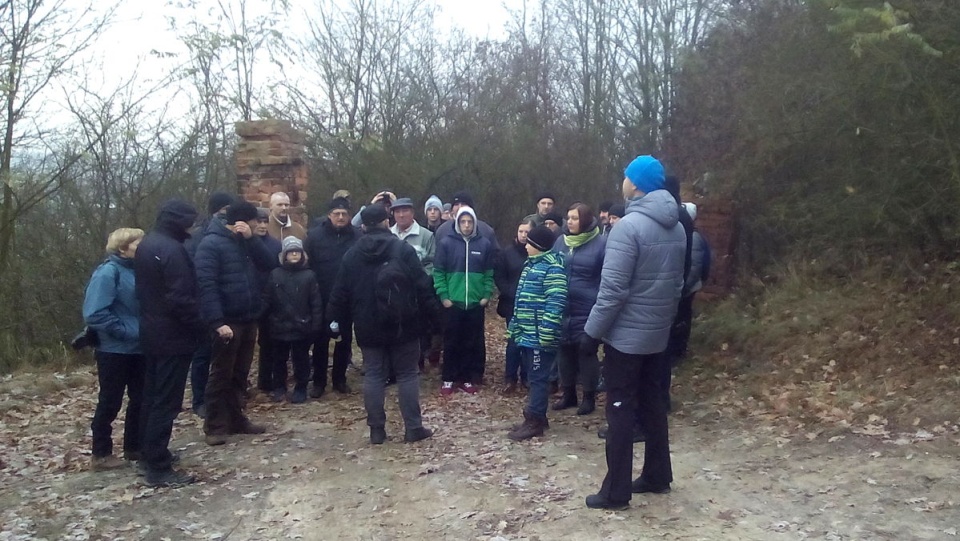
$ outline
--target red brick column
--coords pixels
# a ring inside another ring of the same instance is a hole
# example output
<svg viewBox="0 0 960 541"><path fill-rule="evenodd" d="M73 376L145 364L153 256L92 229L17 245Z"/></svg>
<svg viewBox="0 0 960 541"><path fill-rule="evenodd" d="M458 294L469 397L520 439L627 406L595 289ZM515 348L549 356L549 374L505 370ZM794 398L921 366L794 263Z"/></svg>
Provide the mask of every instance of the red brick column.
<svg viewBox="0 0 960 541"><path fill-rule="evenodd" d="M289 195L291 203L291 215L303 224L305 220L304 211L307 195L308 171L304 160L305 142L304 135L293 127L287 120L260 120L259 121L237 122L234 127L240 139L236 151L238 193L248 201L257 206L268 207L270 195L276 192L284 192Z"/></svg>
<svg viewBox="0 0 960 541"><path fill-rule="evenodd" d="M708 198L710 199L696 199L697 209L696 229L701 233L710 246L712 254L711 268L709 280L704 284L703 292L706 297L726 295L734 284L736 270L735 261L735 251L737 240L735 216L735 209L732 201L724 199Z"/></svg>

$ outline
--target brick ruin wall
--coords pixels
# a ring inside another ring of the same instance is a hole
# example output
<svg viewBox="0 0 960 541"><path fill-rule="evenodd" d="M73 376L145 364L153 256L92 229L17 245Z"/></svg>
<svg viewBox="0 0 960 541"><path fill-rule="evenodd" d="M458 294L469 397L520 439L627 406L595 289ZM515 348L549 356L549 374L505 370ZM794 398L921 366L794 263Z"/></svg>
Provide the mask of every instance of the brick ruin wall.
<svg viewBox="0 0 960 541"><path fill-rule="evenodd" d="M239 121L235 125L236 132L240 139L236 150L237 190L244 199L258 207L268 208L271 194L281 191L289 195L291 203L290 215L304 226L306 218L305 209L307 196L308 172L304 157L305 153L305 139L303 134L291 126L290 122L282 120Z"/></svg>

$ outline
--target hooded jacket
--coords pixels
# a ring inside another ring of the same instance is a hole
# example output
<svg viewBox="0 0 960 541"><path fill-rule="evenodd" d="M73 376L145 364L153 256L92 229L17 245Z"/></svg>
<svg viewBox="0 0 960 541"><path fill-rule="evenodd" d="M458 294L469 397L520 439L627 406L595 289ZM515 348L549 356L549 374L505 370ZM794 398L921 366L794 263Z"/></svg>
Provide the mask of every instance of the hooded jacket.
<svg viewBox="0 0 960 541"><path fill-rule="evenodd" d="M421 339L424 319L439 329L440 307L427 274L423 272L414 249L394 236L387 228L375 227L368 230L343 257L326 309L327 321L338 321L342 326L344 321L352 321L357 344L362 347L385 347ZM377 301L375 287L377 272L381 265L396 254L396 250L408 271L410 280L416 289L417 303L422 317L414 317L402 326L399 337L384 331L377 317Z"/></svg>
<svg viewBox="0 0 960 541"><path fill-rule="evenodd" d="M479 233L479 223L473 210L468 207L461 207L454 221L455 226L449 229L447 234L438 239L433 275L435 288L440 300L451 300L454 305L462 309L468 309L477 306L482 299L490 299L493 292L493 271L495 251L487 237ZM459 218L464 214L470 214L476 224L473 233L468 237L462 236L459 225Z"/></svg>
<svg viewBox="0 0 960 541"><path fill-rule="evenodd" d="M135 254L134 265L136 277L135 290L140 309L140 343L145 353L158 356L189 355L195 351L206 329L199 315L198 291L194 266L183 244L188 237L187 231L194 223L197 213L191 204L174 199L165 203L161 206L154 230L147 234L141 242Z"/></svg>
<svg viewBox="0 0 960 541"><path fill-rule="evenodd" d="M642 197L628 201L625 215L608 235L598 297L584 328L591 337L599 338L619 351L629 354L652 354L662 352L666 347L683 286L684 263L686 246L685 231L679 223L679 210L675 200L666 190L655 190Z"/></svg>
<svg viewBox="0 0 960 541"><path fill-rule="evenodd" d="M126 259L112 253L109 258L94 271L86 289L83 306L84 323L97 332L100 343L96 350L118 354L141 354L139 335L139 304L136 298L134 264L133 259Z"/></svg>
<svg viewBox="0 0 960 541"><path fill-rule="evenodd" d="M565 225L563 235L559 236L554 246L553 250L564 255L563 262L568 280L568 299L562 325L563 342L577 342L583 334L583 330L591 310L596 302L601 280L601 273L603 269L607 237L598 233L595 237L577 248L572 248L566 244L564 237L571 234ZM595 218L593 223L584 231L591 231L598 228L598 222Z"/></svg>
<svg viewBox="0 0 960 541"><path fill-rule="evenodd" d="M561 321L567 301L568 285L562 255L552 251L533 256L526 260L519 279L513 316L508 327L508 334L518 346L552 351L559 347L561 336Z"/></svg>
<svg viewBox="0 0 960 541"><path fill-rule="evenodd" d="M311 339L322 329L324 324L323 305L318 285L312 272L307 265L306 257L296 264L285 263L271 271L270 278L264 293L264 304L269 320L271 339L290 342Z"/></svg>
<svg viewBox="0 0 960 541"><path fill-rule="evenodd" d="M200 308L202 318L212 330L231 322L247 322L257 320L262 313L262 272L270 271L279 264L275 255L270 253L263 241L255 235L245 238L229 230L223 222L213 220L198 248L195 260L200 297Z"/></svg>

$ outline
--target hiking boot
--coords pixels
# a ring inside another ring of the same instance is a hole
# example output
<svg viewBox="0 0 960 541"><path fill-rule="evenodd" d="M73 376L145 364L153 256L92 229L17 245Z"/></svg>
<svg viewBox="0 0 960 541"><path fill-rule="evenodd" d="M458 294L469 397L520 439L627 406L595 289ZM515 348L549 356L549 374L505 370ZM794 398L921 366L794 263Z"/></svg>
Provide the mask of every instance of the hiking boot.
<svg viewBox="0 0 960 541"><path fill-rule="evenodd" d="M305 389L301 390L296 390L292 393L290 401L294 404L300 404L305 402L307 398L307 393Z"/></svg>
<svg viewBox="0 0 960 541"><path fill-rule="evenodd" d="M350 394L351 390L346 382L333 383L333 388L337 393L344 394Z"/></svg>
<svg viewBox="0 0 960 541"><path fill-rule="evenodd" d="M252 434L250 435L262 434L267 431L267 427L264 425L260 425L252 423L249 419L243 419L239 427L235 433L238 434Z"/></svg>
<svg viewBox="0 0 960 541"><path fill-rule="evenodd" d="M321 398L325 391L325 387L318 387L315 383L311 388L309 392L309 397L316 399Z"/></svg>
<svg viewBox="0 0 960 541"><path fill-rule="evenodd" d="M643 479L639 477L633 481L631 485L631 493L647 493L662 494L669 493L671 490L669 483L664 485L652 485L643 480Z"/></svg>
<svg viewBox="0 0 960 541"><path fill-rule="evenodd" d="M587 415L595 411L595 404L596 392L586 392L585 390L584 394L583 399L577 411L577 415Z"/></svg>
<svg viewBox="0 0 960 541"><path fill-rule="evenodd" d="M126 462L118 457L111 454L101 457L97 457L95 456L91 458L91 470L97 472L118 469L126 466Z"/></svg>
<svg viewBox="0 0 960 541"><path fill-rule="evenodd" d="M146 460L142 459L136 462L136 475L140 477L147 477L148 467ZM171 455L171 466L179 463L181 459L181 456L179 452L172 452Z"/></svg>
<svg viewBox="0 0 960 541"><path fill-rule="evenodd" d="M508 382L504 384L501 390L501 394L506 395L512 395L516 393L517 389L517 382Z"/></svg>
<svg viewBox="0 0 960 541"><path fill-rule="evenodd" d="M578 405L578 401L575 387L563 387L563 393L561 397L552 404L552 409L556 411L567 409Z"/></svg>
<svg viewBox="0 0 960 541"><path fill-rule="evenodd" d="M636 424L633 429L633 443L640 443L645 441L646 437L645 432ZM608 432L608 425L598 430L598 437L601 439L606 439Z"/></svg>
<svg viewBox="0 0 960 541"><path fill-rule="evenodd" d="M440 393L443 396L449 396L453 394L455 390L453 382L448 381L444 381L441 388Z"/></svg>
<svg viewBox="0 0 960 541"><path fill-rule="evenodd" d="M599 494L595 494L587 497L585 501L587 507L593 509L616 510L621 510L629 508L629 502L614 502Z"/></svg>
<svg viewBox="0 0 960 541"><path fill-rule="evenodd" d="M178 487L196 482L196 477L185 472L181 471L176 471L171 469L164 472L156 474L152 473L148 473L145 480L146 484L151 487Z"/></svg>
<svg viewBox="0 0 960 541"><path fill-rule="evenodd" d="M209 434L205 436L205 443L210 446L216 446L223 445L227 443L227 439L226 435L218 434Z"/></svg>
<svg viewBox="0 0 960 541"><path fill-rule="evenodd" d="M383 444L386 440L387 435L384 427L370 427L370 443L376 445Z"/></svg>
<svg viewBox="0 0 960 541"><path fill-rule="evenodd" d="M276 389L271 393L271 397L272 401L277 402L283 402L286 398L286 389Z"/></svg>
<svg viewBox="0 0 960 541"><path fill-rule="evenodd" d="M476 394L479 390L473 383L469 382L464 382L458 387L464 392L470 394Z"/></svg>
<svg viewBox="0 0 960 541"><path fill-rule="evenodd" d="M142 460L142 453L139 451L124 451L123 458L124 460L129 461L136 462Z"/></svg>
<svg viewBox="0 0 960 541"><path fill-rule="evenodd" d="M433 430L423 427L407 430L404 437L404 442L408 443L412 443L420 441L429 438L433 435Z"/></svg>
<svg viewBox="0 0 960 541"><path fill-rule="evenodd" d="M517 428L508 433L508 438L515 441L521 441L536 437L542 436L546 427L546 417L532 414L524 411L524 422Z"/></svg>
<svg viewBox="0 0 960 541"><path fill-rule="evenodd" d="M201 404L195 408L193 410L196 415L200 418L205 420L206 418L206 413L207 413L205 404Z"/></svg>

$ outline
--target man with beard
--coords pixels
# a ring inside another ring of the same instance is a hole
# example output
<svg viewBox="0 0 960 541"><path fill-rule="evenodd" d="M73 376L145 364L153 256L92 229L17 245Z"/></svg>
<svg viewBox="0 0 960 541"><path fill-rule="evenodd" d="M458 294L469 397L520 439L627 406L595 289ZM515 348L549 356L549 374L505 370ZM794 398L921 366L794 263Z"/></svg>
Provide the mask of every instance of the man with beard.
<svg viewBox="0 0 960 541"><path fill-rule="evenodd" d="M308 262L317 279L325 312L335 280L344 256L360 236L360 231L351 225L350 204L345 198L334 198L328 205L327 216L309 230L304 248L308 258ZM309 394L313 398L320 398L326 389L329 351L329 342L332 337L329 330L329 322L325 322L314 341L312 358L313 372L313 384ZM341 340L334 346L332 376L333 388L340 393L345 394L350 392L346 379L346 370L350 361L352 342L351 321L339 321Z"/></svg>

